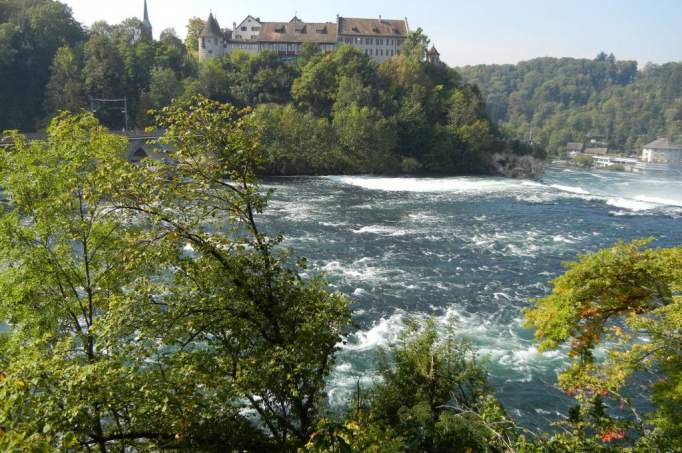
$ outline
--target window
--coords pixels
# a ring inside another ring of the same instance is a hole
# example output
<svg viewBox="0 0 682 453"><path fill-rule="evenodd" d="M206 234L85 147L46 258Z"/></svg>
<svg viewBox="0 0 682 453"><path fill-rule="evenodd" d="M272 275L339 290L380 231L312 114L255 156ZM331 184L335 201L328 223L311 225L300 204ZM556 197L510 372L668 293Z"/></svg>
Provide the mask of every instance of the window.
<svg viewBox="0 0 682 453"><path fill-rule="evenodd" d="M249 29L245 26L242 26L241 29L241 31L246 31Z"/></svg>
<svg viewBox="0 0 682 453"><path fill-rule="evenodd" d="M201 48L205 48L205 39L203 36L201 39Z"/></svg>
<svg viewBox="0 0 682 453"><path fill-rule="evenodd" d="M251 31L260 31L260 27L254 26L255 27L251 27Z"/></svg>
<svg viewBox="0 0 682 453"><path fill-rule="evenodd" d="M369 49L369 55L372 56L373 54L373 50L371 49Z"/></svg>
<svg viewBox="0 0 682 453"><path fill-rule="evenodd" d="M370 45L372 44L372 39L370 38L366 38L365 40L365 44Z"/></svg>

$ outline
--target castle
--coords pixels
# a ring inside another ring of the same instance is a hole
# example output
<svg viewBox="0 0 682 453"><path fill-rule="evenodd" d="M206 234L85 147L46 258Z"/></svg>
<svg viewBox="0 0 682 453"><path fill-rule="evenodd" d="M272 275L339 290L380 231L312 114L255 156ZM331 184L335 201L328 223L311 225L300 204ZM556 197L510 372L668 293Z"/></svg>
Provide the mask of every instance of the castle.
<svg viewBox="0 0 682 453"><path fill-rule="evenodd" d="M292 58L300 54L305 43L317 44L323 52L331 52L340 44L344 43L352 45L376 61L380 62L399 54L401 46L409 32L408 20L388 20L381 17L374 19L337 17L336 22L309 23L303 21L295 16L288 22L265 22L249 14L240 24L233 23L233 29L222 29L211 12L199 37L198 50L200 60L231 54L236 48L251 53L257 53L264 50L272 50L282 58Z"/></svg>

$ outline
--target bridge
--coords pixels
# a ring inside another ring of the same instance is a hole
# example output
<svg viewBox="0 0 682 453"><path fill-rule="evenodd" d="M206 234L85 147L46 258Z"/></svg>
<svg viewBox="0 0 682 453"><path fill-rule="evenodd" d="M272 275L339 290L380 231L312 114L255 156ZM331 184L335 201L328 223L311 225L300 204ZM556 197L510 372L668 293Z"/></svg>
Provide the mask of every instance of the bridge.
<svg viewBox="0 0 682 453"><path fill-rule="evenodd" d="M158 140L164 133L164 131L158 131L148 132L141 130L130 130L128 131L109 131L113 134L127 138L129 144L127 153L127 157L130 162L138 162L146 158L157 159L162 159L161 148L167 148L159 144ZM31 141L45 141L47 137L46 132L36 132L34 133L27 133L21 134ZM5 138L0 136L0 148L9 146L12 144Z"/></svg>

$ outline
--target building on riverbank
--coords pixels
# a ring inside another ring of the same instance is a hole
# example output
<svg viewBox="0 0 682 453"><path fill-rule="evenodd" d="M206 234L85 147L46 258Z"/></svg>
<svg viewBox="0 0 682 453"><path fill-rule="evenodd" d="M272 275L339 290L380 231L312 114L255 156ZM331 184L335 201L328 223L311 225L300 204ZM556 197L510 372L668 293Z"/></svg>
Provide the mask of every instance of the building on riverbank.
<svg viewBox="0 0 682 453"><path fill-rule="evenodd" d="M585 148L583 143L575 142L570 142L566 144L566 157L570 159L575 157L583 152L584 148Z"/></svg>
<svg viewBox="0 0 682 453"><path fill-rule="evenodd" d="M647 163L656 164L662 164L670 166L682 166L682 144L678 144L667 138L658 138L658 139L644 146L642 153L642 161Z"/></svg>
<svg viewBox="0 0 682 453"><path fill-rule="evenodd" d="M584 154L592 156L604 156L608 155L609 151L607 147L593 147L591 148L587 148L584 150Z"/></svg>
<svg viewBox="0 0 682 453"><path fill-rule="evenodd" d="M249 15L240 24L234 23L232 29L222 29L214 15L211 13L199 37L198 52L200 60L228 55L237 49L251 53L257 53L266 50L274 51L282 59L292 58L300 54L305 43L317 44L323 52L332 52L338 45L348 44L358 49L376 61L381 62L399 54L401 46L410 30L407 19L397 20L358 18L345 18L338 15L336 22L305 22L296 16L287 22L266 22Z"/></svg>

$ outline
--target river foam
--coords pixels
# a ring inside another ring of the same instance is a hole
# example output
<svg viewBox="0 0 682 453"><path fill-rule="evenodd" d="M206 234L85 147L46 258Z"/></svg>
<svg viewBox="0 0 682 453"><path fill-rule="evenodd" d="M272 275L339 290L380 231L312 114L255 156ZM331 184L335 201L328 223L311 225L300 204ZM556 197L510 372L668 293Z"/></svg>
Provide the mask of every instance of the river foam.
<svg viewBox="0 0 682 453"><path fill-rule="evenodd" d="M377 355L399 342L409 318L419 323L432 316L442 330L451 322L458 336L469 340L480 353L499 397L511 413L527 426L547 423L543 413L565 412L570 401L556 389L556 373L566 365L565 352L539 353L531 332L522 327L522 310L550 291L550 281L562 272L562 262L575 260L578 254L606 247L621 239L626 241L651 236L659 238L656 247L682 243L682 180L611 172L593 173L573 169L566 171L549 169L543 182L469 177L437 178L326 177L291 180L272 184L275 191L271 210L265 214L268 234L283 233L295 256L309 257L306 277L325 272L331 288L351 297L355 330L340 344L335 366L329 379L328 394L332 406L347 404L358 383L365 389L377 381Z"/></svg>

